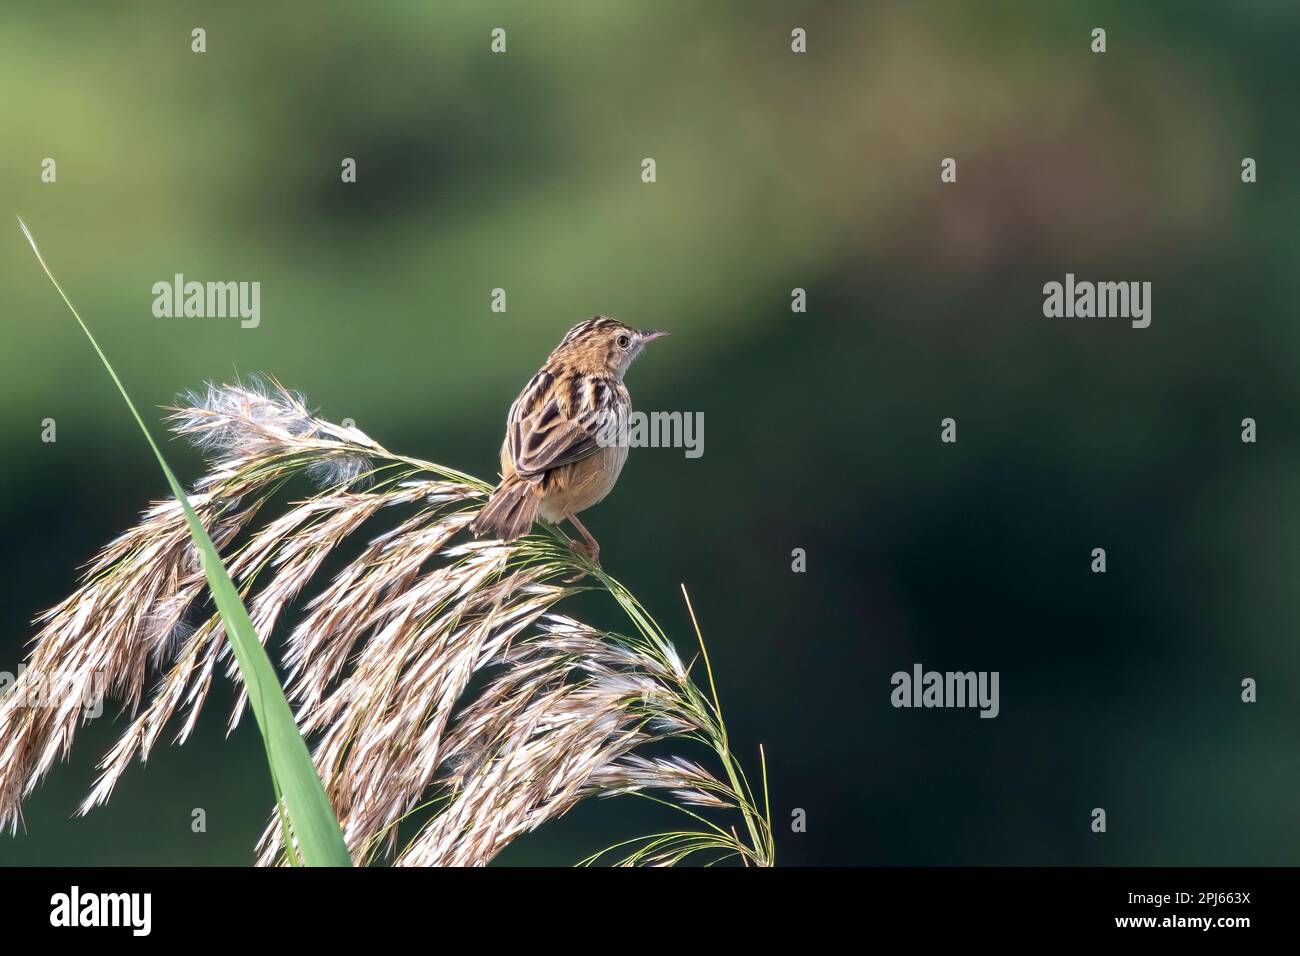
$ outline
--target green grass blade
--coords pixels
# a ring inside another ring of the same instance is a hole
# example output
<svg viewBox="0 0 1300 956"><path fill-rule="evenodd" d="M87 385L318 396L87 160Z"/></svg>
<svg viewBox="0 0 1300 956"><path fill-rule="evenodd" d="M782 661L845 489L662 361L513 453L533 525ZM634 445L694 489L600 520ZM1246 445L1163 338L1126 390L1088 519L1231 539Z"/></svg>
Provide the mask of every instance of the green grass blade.
<svg viewBox="0 0 1300 956"><path fill-rule="evenodd" d="M285 814L294 834L302 861L308 866L352 866L351 861L336 818L265 649L259 641L241 599L210 538L109 361L44 260L26 224L19 218L19 223L42 268L84 332L111 377L156 456L171 489L181 505L190 532L200 554L212 597L220 614L248 692L250 704L263 738L277 791L282 791ZM292 855L291 844L285 848Z"/></svg>

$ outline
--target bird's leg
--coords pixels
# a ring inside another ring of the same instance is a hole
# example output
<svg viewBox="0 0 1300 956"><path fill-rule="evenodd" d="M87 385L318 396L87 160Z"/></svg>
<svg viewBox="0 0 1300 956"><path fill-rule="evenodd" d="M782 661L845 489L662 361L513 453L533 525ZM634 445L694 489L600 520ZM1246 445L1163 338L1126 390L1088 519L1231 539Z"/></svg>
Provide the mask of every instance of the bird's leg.
<svg viewBox="0 0 1300 956"><path fill-rule="evenodd" d="M567 518L584 539L581 546L575 541L572 545L585 553L593 563L599 566L600 545L575 515L571 514Z"/></svg>
<svg viewBox="0 0 1300 956"><path fill-rule="evenodd" d="M582 553L598 567L600 566L599 555L600 545L575 515L570 514L566 516L576 530L582 535L583 541L570 540L570 546L572 550ZM575 583L586 577L587 571L579 571L575 576L565 579L564 583Z"/></svg>

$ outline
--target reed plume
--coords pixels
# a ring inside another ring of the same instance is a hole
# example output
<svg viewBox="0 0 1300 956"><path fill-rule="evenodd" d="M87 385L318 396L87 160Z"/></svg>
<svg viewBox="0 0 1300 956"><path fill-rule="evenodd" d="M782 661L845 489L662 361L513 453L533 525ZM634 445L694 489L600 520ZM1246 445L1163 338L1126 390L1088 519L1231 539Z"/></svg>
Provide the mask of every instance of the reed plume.
<svg viewBox="0 0 1300 956"><path fill-rule="evenodd" d="M205 451L209 468L188 497L217 547L263 644L292 608L301 614L282 642L285 687L354 861L390 860L399 865L485 865L516 838L561 815L584 797L639 793L686 813L691 829L639 838L586 860L670 865L698 853L706 863L738 856L747 865L770 865L774 855L764 773L762 809L729 745L716 694L704 695L663 631L630 591L571 549L561 530L548 526L515 542L475 541L464 534L492 487L466 473L391 453L361 431L317 418L301 397L271 380L254 380L188 394L170 412L170 428ZM205 576L177 500L155 502L136 525L97 554L77 591L41 616L27 668L0 703L0 827L17 832L23 800L72 745L86 696L98 688L121 700L132 717L127 729L99 763L100 776L78 812L106 802L127 767L148 757L175 717L177 743L191 735L218 670L240 683L221 620L206 597ZM612 595L631 624L626 634L597 629L558 611L558 603L584 589ZM305 597L326 560L352 535L389 513L395 526L370 541L310 597ZM298 474L313 480L318 490L267 522L256 521L267 503ZM258 847L258 863L275 865L291 851L275 813ZM436 809L405 846L399 846L399 828L429 805ZM717 772L683 756L662 756L663 746L701 747ZM42 689L59 688L55 706L33 707L28 701ZM739 815L745 835L705 814ZM228 726L233 729L247 707L242 685ZM587 585L571 584L575 571L585 571Z"/></svg>

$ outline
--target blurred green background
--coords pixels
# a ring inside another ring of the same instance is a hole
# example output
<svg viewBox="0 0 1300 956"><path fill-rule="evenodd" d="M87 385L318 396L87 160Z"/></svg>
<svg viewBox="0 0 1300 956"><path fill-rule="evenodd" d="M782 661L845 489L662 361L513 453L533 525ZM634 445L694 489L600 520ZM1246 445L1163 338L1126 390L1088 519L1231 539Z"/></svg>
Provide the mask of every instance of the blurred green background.
<svg viewBox="0 0 1300 956"><path fill-rule="evenodd" d="M1296 557L1300 554L1298 249L1296 4L1258 3L532 3L94 4L53 2L6 10L0 37L0 208L23 215L142 408L167 404L180 389L261 369L304 391L327 418L349 418L390 448L492 476L507 404L570 324L596 311L675 333L649 350L627 379L638 408L704 412L705 455L635 450L615 494L586 516L608 566L690 647L678 581L692 587L736 746L756 772L758 742L768 749L779 862L790 864L1286 864L1300 851ZM15 670L33 616L72 590L78 567L166 487L136 429L12 223L0 245L2 314L0 670ZM250 722L223 738L225 693L210 703L199 738L130 772L107 808L70 820L122 718L98 720L26 806L27 832L0 840L0 864L247 864L271 801L263 754ZM565 864L657 824L652 808L630 798L587 805L511 848L501 862ZM928 668L1001 671L1001 715L891 709L889 676L919 661ZM1064 277L1153 282L1153 325L1043 318L1041 285ZM180 272L191 279L260 281L262 323L153 317L151 286ZM198 456L173 442L167 452L184 479L199 475ZM1259 704L1239 702L1242 677L1259 680ZM940 444L939 420L957 418L959 443ZM1090 549L1108 549L1108 574L1089 573ZM508 54L489 53L489 31L507 28ZM958 159L958 183L939 183L941 158ZM1108 833L1089 832L1091 808L1107 808ZM1244 416L1258 419L1259 443L1238 440ZM1108 53L1089 52L1094 26L1108 29ZM791 288L807 289L808 313L790 313ZM1259 161L1259 183L1240 182L1244 156ZM794 26L808 30L808 54L789 51ZM342 158L357 159L358 183L340 183ZM207 809L208 833L190 833L192 808ZM191 28L207 29L207 53L190 52ZM494 287L507 289L508 313L488 310ZM42 158L57 160L57 184L40 182ZM41 443L41 419L56 419L58 442ZM656 159L658 182L640 182L642 158ZM790 572L794 547L807 549L807 573ZM807 833L789 832L794 808L807 811Z"/></svg>

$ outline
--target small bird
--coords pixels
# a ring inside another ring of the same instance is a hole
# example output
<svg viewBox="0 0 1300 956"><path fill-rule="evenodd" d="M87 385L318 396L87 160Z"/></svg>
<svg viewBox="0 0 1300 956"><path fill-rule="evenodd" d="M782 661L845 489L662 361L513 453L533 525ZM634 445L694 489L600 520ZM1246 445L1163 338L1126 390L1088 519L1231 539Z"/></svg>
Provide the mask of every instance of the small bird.
<svg viewBox="0 0 1300 956"><path fill-rule="evenodd" d="M557 524L567 519L584 539L572 545L599 565L599 544L576 515L604 499L616 483L627 457L626 431L631 409L630 397L622 379L647 342L668 334L658 330L638 331L605 315L596 315L572 327L510 407L501 454L501 481L469 529L477 537L492 536L508 542L528 533L537 518Z"/></svg>

